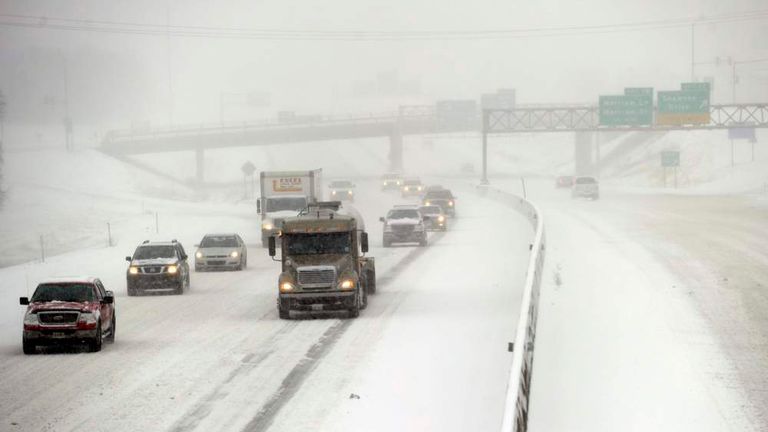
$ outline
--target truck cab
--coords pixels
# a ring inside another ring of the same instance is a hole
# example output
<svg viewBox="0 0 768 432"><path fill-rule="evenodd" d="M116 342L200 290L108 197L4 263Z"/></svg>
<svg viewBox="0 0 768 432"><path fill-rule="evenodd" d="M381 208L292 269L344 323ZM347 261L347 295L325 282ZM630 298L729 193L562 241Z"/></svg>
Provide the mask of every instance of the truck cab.
<svg viewBox="0 0 768 432"><path fill-rule="evenodd" d="M257 202L257 212L260 216L262 245L266 247L269 238L276 235L280 232L282 221L286 218L295 216L310 203L322 200L322 169L317 169L306 171L264 171L260 173L260 196Z"/></svg>
<svg viewBox="0 0 768 432"><path fill-rule="evenodd" d="M356 217L338 212L338 203L334 206L322 202L309 206L302 214L284 220L280 236L269 238L269 254L275 259L278 240L281 247L281 273L278 279L278 311L280 319L291 319L291 311L306 312L322 312L347 311L350 317L355 318L367 306L368 294L375 293L376 286L374 258L363 255L368 251L368 238L366 233L360 229Z"/></svg>

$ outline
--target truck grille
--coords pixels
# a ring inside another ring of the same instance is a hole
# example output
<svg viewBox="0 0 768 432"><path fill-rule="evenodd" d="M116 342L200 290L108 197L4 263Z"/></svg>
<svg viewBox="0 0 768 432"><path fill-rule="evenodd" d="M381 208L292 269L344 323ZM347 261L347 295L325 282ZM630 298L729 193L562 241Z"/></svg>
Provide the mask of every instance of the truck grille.
<svg viewBox="0 0 768 432"><path fill-rule="evenodd" d="M38 315L39 321L44 324L53 324L57 325L64 324L72 324L76 322L79 316L79 312L73 312L55 311L53 312L39 312Z"/></svg>
<svg viewBox="0 0 768 432"><path fill-rule="evenodd" d="M398 234L407 234L412 232L414 228L414 225L392 225L393 232L394 232Z"/></svg>
<svg viewBox="0 0 768 432"><path fill-rule="evenodd" d="M301 267L297 269L299 285L303 288L325 288L332 287L336 279L336 271L334 267L330 266L312 266L310 267Z"/></svg>
<svg viewBox="0 0 768 432"><path fill-rule="evenodd" d="M141 273L146 274L159 274L163 272L163 266L144 266L142 267L141 268Z"/></svg>

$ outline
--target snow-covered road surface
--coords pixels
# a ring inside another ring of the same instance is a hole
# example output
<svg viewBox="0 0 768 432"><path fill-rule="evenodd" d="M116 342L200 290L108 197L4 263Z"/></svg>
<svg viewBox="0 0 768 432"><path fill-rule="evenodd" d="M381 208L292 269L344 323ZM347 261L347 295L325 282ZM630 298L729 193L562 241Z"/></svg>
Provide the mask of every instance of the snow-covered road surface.
<svg viewBox="0 0 768 432"><path fill-rule="evenodd" d="M505 349L517 321L519 296L527 263L531 227L511 209L460 190L459 215L447 232L431 235L429 247L381 248L381 226L375 222L399 197L378 191L376 183L363 183L355 206L364 214L372 241L371 255L376 257L379 289L359 319L350 320L339 317L286 321L277 319L275 285L278 269L261 248L249 247L249 268L242 272L192 273L191 292L182 296L126 297L123 259L135 245L68 253L39 264L3 268L2 312L0 330L0 430L115 431L153 430L198 431L411 430L492 430L499 426L510 358ZM20 348L22 310L17 300L39 277L73 272L99 275L117 295L117 341L99 353L54 352L24 357ZM249 244L259 237L256 219L225 213L213 224L216 206L211 206L211 213L176 214L171 221L189 252L205 231L222 231L222 225L241 233Z"/></svg>

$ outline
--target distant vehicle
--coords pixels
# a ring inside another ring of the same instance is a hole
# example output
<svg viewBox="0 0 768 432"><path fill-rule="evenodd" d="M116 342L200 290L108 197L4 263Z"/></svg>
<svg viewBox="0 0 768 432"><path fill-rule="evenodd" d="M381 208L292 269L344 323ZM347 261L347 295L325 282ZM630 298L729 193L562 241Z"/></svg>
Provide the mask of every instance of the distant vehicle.
<svg viewBox="0 0 768 432"><path fill-rule="evenodd" d="M278 313L280 319L290 319L290 311L316 312L347 311L351 319L359 316L360 311L368 306L368 294L374 294L376 290L375 259L364 255L368 252L368 237L359 215L342 213L338 202L320 202L312 205L300 215L285 220L280 238L282 255L280 260L282 268L278 281ZM271 237L268 244L270 257L276 255L276 237Z"/></svg>
<svg viewBox="0 0 768 432"><path fill-rule="evenodd" d="M356 186L355 184L348 180L335 180L330 183L328 187L331 191L330 194L330 200L347 201L354 202L354 190Z"/></svg>
<svg viewBox="0 0 768 432"><path fill-rule="evenodd" d="M447 218L439 205L425 205L418 208L424 220L425 228L429 231L447 231Z"/></svg>
<svg viewBox="0 0 768 432"><path fill-rule="evenodd" d="M562 175L564 176L558 176L556 180L556 187L559 188L569 188L573 186L574 180L574 176L566 175Z"/></svg>
<svg viewBox="0 0 768 432"><path fill-rule="evenodd" d="M403 180L401 174L391 173L387 173L382 176L382 190L400 190Z"/></svg>
<svg viewBox="0 0 768 432"><path fill-rule="evenodd" d="M600 195L598 181L593 177L587 176L575 177L575 179L572 188L572 198L586 197L598 200Z"/></svg>
<svg viewBox="0 0 768 432"><path fill-rule="evenodd" d="M449 189L439 189L435 190L431 190L424 194L422 198L422 205L436 205L440 206L445 214L449 216L456 216L456 198Z"/></svg>
<svg viewBox="0 0 768 432"><path fill-rule="evenodd" d="M257 211L261 219L261 237L262 245L266 247L268 238L279 233L283 219L295 216L311 202L322 200L322 169L316 169L307 171L265 171L260 173L260 197L257 203Z"/></svg>
<svg viewBox="0 0 768 432"><path fill-rule="evenodd" d="M22 345L24 354L35 354L38 346L52 345L68 343L86 343L90 352L101 351L103 341L113 342L115 338L116 326L114 295L112 291L106 290L99 278L89 277L78 277L76 278L59 278L46 281L38 285L31 299L24 297L20 297L20 304L28 306L24 318Z"/></svg>
<svg viewBox="0 0 768 432"><path fill-rule="evenodd" d="M181 244L175 240L168 242L151 242L147 240L139 245L132 256L127 256L126 259L130 264L127 271L127 292L129 296L151 292L157 293L162 292L171 292L179 295L189 288L190 283L189 266L187 262L187 256Z"/></svg>
<svg viewBox="0 0 768 432"><path fill-rule="evenodd" d="M401 192L402 197L420 196L422 194L424 187L420 179L416 178L410 178L404 180L402 185Z"/></svg>
<svg viewBox="0 0 768 432"><path fill-rule="evenodd" d="M205 271L215 269L222 269L241 270L247 267L247 248L241 237L237 234L233 233L227 234L206 234L201 241L195 254L195 262L194 266L196 271Z"/></svg>
<svg viewBox="0 0 768 432"><path fill-rule="evenodd" d="M417 243L421 246L427 246L427 234L423 217L418 210L418 206L412 206L396 206L387 213L386 217L379 218L384 223L383 232L383 247L389 247L394 243Z"/></svg>

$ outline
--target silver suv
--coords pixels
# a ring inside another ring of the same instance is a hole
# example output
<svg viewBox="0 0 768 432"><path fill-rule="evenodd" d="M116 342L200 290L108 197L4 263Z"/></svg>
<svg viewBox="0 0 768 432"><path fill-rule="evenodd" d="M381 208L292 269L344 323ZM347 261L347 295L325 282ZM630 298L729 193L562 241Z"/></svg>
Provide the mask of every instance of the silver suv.
<svg viewBox="0 0 768 432"><path fill-rule="evenodd" d="M599 185L596 178L588 176L575 177L572 188L572 198L588 197L594 199L599 199Z"/></svg>

